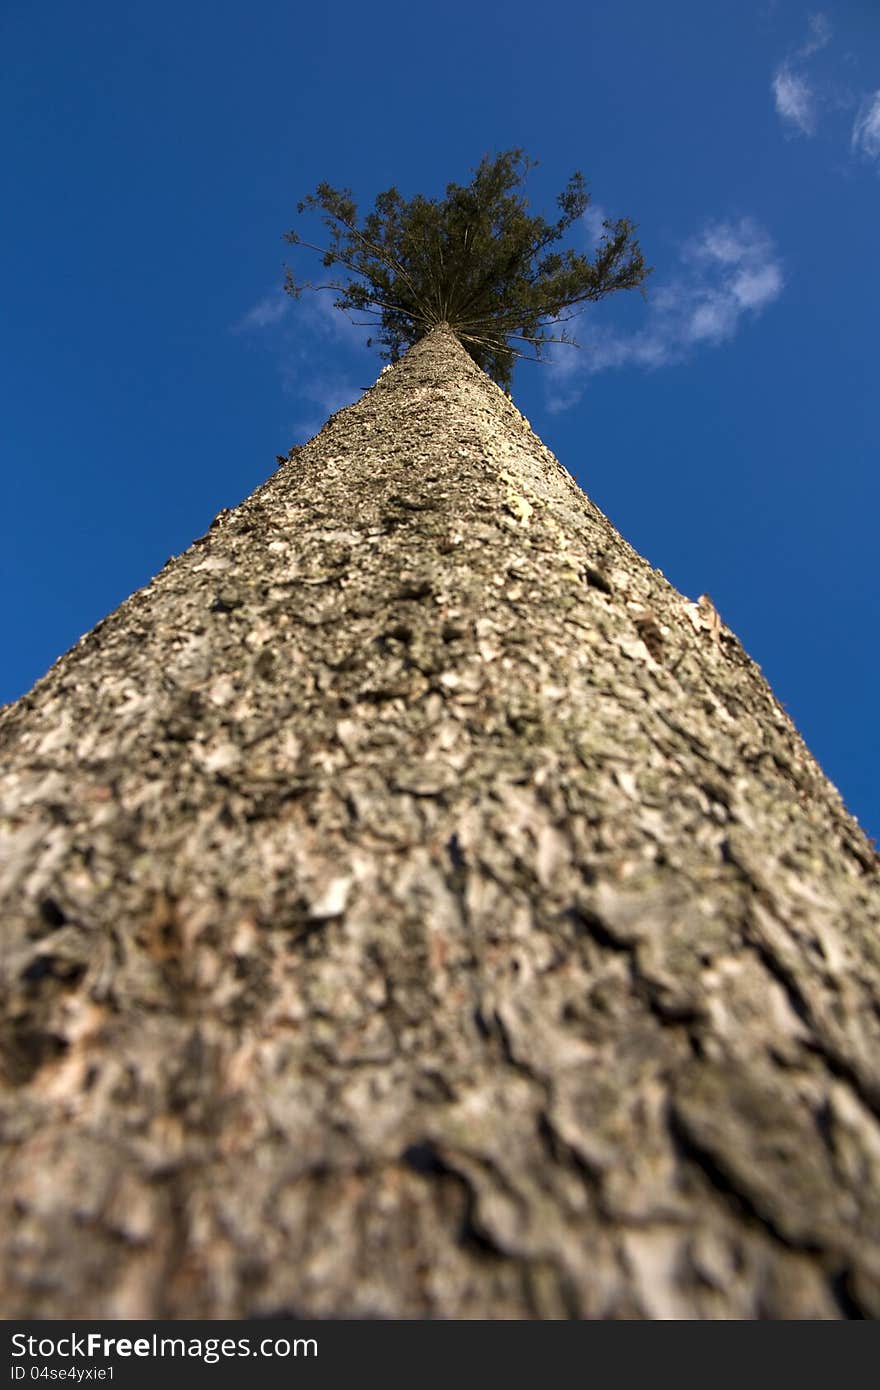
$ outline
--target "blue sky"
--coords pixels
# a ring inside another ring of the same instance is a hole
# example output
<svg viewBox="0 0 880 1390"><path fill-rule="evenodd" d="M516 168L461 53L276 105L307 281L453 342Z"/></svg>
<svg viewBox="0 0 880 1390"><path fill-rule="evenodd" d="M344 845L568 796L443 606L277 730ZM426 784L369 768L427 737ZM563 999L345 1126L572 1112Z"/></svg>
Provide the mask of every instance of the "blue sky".
<svg viewBox="0 0 880 1390"><path fill-rule="evenodd" d="M876 389L880 186L880 11L875 0L842 0L817 7L791 0L565 0L537 12L533 3L338 3L327 9L268 0L239 3L2 0L0 122L4 172L0 555L3 613L0 701L17 698L74 641L274 470L274 460L372 382L382 364L324 296L293 303L279 292L297 200L323 179L351 188L363 209L388 185L432 196L467 178L482 155L519 145L540 162L528 181L533 208L549 214L572 170L583 169L595 202L578 234L587 247L601 214L635 219L652 274L648 296L617 296L576 321L580 347L547 365L518 365L513 397L551 448L632 543L691 599L706 591L766 674L815 754L869 834L880 834L877 623L880 406Z"/></svg>

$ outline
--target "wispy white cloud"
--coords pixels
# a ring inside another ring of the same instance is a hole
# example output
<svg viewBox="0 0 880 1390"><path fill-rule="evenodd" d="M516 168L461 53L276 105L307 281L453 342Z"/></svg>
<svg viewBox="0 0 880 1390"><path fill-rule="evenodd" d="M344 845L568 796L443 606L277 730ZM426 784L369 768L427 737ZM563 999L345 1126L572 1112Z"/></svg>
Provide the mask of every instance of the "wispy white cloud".
<svg viewBox="0 0 880 1390"><path fill-rule="evenodd" d="M231 328L232 333L248 335L274 356L284 395L295 404L288 427L298 443L316 433L333 413L357 399L361 391L374 380L380 365L373 354L364 350L369 327L359 326L333 305L333 293L309 293L296 301L280 288L262 297Z"/></svg>
<svg viewBox="0 0 880 1390"><path fill-rule="evenodd" d="M233 331L237 332L259 330L279 322L287 314L292 302L291 298L280 289L264 297L247 312L233 327Z"/></svg>
<svg viewBox="0 0 880 1390"><path fill-rule="evenodd" d="M368 326L361 324L348 313L336 308L334 304L334 293L317 291L302 298L297 305L297 318L303 324L308 324L311 331L318 332L325 337L355 348L363 347L369 333Z"/></svg>
<svg viewBox="0 0 880 1390"><path fill-rule="evenodd" d="M852 148L857 152L873 160L880 160L880 89L864 101L855 121L852 134Z"/></svg>
<svg viewBox="0 0 880 1390"><path fill-rule="evenodd" d="M355 323L344 313L334 308L332 294L315 292L296 301L292 318L284 332L279 366L284 393L296 402L296 413L290 424L297 442L310 438L325 424L330 415L358 399L362 390L373 383L380 365L374 354L364 351L368 329Z"/></svg>
<svg viewBox="0 0 880 1390"><path fill-rule="evenodd" d="M783 64L775 73L771 84L777 113L790 130L809 136L815 134L817 123L816 101L813 89L805 77L797 73L787 64Z"/></svg>
<svg viewBox="0 0 880 1390"><path fill-rule="evenodd" d="M359 399L360 391L354 380L341 373L331 371L302 374L293 367L286 367L282 372L286 392L297 399L299 408L291 423L291 432L296 436L293 442L304 442L318 432L333 414Z"/></svg>
<svg viewBox="0 0 880 1390"><path fill-rule="evenodd" d="M751 219L713 224L682 247L678 272L649 292L646 322L642 328L628 334L612 327L595 326L580 350L559 347L551 359L548 408L557 411L570 407L579 399L589 376L611 368L634 367L652 369L680 363L701 347L717 346L733 337L746 317L758 315L781 294L784 283L781 262L771 238Z"/></svg>
<svg viewBox="0 0 880 1390"><path fill-rule="evenodd" d="M827 16L820 11L811 15L808 22L808 37L797 51L799 57L805 59L826 47L831 41L833 33L831 24Z"/></svg>
<svg viewBox="0 0 880 1390"><path fill-rule="evenodd" d="M777 66L772 78L771 87L777 112L790 134L815 135L818 124L818 100L816 84L807 77L802 65L828 45L832 38L832 27L826 14L818 12L810 15L807 36L794 53Z"/></svg>
<svg viewBox="0 0 880 1390"><path fill-rule="evenodd" d="M588 241L591 249L595 248L601 240L605 230L604 223L607 216L606 210L602 205L591 202L587 207L582 218Z"/></svg>

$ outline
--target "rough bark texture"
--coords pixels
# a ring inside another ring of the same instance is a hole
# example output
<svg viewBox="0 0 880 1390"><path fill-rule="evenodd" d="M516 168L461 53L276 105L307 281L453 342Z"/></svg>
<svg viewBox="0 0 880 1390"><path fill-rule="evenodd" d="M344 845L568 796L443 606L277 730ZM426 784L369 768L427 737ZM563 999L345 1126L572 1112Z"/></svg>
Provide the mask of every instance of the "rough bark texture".
<svg viewBox="0 0 880 1390"><path fill-rule="evenodd" d="M751 661L708 603L690 604L628 546L446 330L426 338L268 481L96 628L0 719L3 975L0 1197L4 1316L247 1316L831 1318L880 1315L880 908L877 858Z"/></svg>

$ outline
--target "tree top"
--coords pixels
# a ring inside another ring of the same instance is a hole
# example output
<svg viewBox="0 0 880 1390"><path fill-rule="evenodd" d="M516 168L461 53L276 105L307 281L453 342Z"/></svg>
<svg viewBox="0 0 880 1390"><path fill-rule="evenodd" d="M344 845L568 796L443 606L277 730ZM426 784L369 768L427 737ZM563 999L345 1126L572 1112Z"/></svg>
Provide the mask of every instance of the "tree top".
<svg viewBox="0 0 880 1390"><path fill-rule="evenodd" d="M548 342L576 344L563 327L586 305L619 290L641 286L649 272L629 219L604 220L602 237L591 258L577 249L556 247L591 203L582 174L576 171L556 200L560 216L552 222L531 213L522 187L533 162L519 148L481 159L468 186L448 183L444 199L416 196L406 201L395 186L377 195L373 210L361 219L350 189L336 189L324 181L296 206L299 214L318 213L329 233L327 245L318 245L293 230L285 234L286 242L318 252L326 269L341 269L323 284L297 280L286 266L285 290L297 299L304 289L329 289L338 293L334 303L339 310L360 312L380 331L367 343L380 345L382 359L397 362L402 352L442 322L449 326L475 361L503 387L508 388L516 358L539 357Z"/></svg>

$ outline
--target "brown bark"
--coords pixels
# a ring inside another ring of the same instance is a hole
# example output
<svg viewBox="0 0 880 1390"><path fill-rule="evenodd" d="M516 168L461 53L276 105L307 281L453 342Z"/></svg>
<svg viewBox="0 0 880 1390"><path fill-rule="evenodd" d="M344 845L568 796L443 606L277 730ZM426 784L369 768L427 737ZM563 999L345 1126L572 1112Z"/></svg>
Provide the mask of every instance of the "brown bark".
<svg viewBox="0 0 880 1390"><path fill-rule="evenodd" d="M691 605L629 547L448 332L439 329L92 633L0 718L3 974L0 1232L4 1316L240 1317L259 1314L425 1317L872 1317L880 1313L880 916L877 858L751 661L708 604Z"/></svg>

